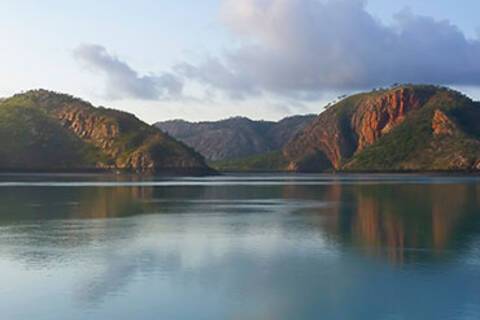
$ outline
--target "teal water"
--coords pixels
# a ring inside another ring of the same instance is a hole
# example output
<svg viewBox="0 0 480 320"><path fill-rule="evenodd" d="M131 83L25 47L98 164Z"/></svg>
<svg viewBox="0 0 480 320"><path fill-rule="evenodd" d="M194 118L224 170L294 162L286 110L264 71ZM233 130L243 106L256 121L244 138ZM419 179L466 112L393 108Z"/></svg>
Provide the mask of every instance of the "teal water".
<svg viewBox="0 0 480 320"><path fill-rule="evenodd" d="M480 178L466 177L371 175L343 176L308 175L252 175L203 178L153 179L88 175L32 175L12 176L0 175L0 318L9 320L24 319L262 319L366 319L404 320L419 319L480 319Z"/></svg>

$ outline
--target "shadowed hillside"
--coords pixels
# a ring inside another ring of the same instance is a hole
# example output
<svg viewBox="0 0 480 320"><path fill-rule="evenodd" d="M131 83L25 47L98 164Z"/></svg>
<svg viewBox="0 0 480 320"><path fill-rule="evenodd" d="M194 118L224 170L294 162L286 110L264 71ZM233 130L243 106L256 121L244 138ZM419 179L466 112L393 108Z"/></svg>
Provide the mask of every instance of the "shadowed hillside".
<svg viewBox="0 0 480 320"><path fill-rule="evenodd" d="M220 121L192 123L181 120L176 120L156 123L155 125L159 128L192 147L206 157L209 161L215 161L230 160L258 155L279 150L298 132L306 126L311 121L316 117L312 115L305 116L297 116L286 118L278 122L264 121L256 121L241 117L232 118Z"/></svg>

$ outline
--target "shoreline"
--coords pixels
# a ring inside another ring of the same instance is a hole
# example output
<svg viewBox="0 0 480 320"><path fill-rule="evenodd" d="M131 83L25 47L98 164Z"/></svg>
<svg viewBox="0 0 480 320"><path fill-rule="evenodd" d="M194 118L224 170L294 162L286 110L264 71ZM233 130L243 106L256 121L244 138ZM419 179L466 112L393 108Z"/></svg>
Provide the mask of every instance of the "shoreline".
<svg viewBox="0 0 480 320"><path fill-rule="evenodd" d="M175 170L171 171L165 170L148 173L139 173L121 170L117 171L101 169L97 170L8 170L0 170L0 177L11 176L85 176L129 177L142 178L150 178L161 177L165 178L172 177L210 177L234 175L266 175L273 176L277 175L296 176L312 176L317 175L334 177L351 176L363 176L367 175L378 176L387 176L391 175L400 176L441 176L448 177L469 176L480 177L480 171L347 171L325 172L303 172L281 171L217 171L213 170L209 171L195 170Z"/></svg>

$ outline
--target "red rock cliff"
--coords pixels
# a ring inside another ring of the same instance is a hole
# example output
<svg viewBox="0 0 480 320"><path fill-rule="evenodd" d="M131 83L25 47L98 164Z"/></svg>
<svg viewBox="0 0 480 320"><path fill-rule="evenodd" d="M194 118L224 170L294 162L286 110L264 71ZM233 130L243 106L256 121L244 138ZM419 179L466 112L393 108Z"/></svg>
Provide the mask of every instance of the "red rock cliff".
<svg viewBox="0 0 480 320"><path fill-rule="evenodd" d="M357 152L374 143L383 135L391 131L394 127L403 122L407 114L412 111L421 108L425 103L429 96L419 95L414 89L408 88L400 88L386 94L365 98L358 106L351 120L351 126L357 138Z"/></svg>

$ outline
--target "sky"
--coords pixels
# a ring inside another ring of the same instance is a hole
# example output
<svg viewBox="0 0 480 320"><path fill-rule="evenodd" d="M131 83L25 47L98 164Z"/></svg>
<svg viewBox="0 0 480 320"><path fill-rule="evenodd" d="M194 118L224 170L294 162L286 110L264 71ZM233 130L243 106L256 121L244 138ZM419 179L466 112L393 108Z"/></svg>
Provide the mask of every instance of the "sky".
<svg viewBox="0 0 480 320"><path fill-rule="evenodd" d="M276 120L289 115L321 112L324 105L340 95L406 82L448 85L463 91L476 99L480 99L480 24L476 16L480 9L478 0L438 0L256 0L136 0L69 1L51 0L0 0L0 96L7 96L30 89L43 88L75 95L93 103L131 112L148 123L181 118L193 121L215 120L233 116L246 116L256 119Z"/></svg>

